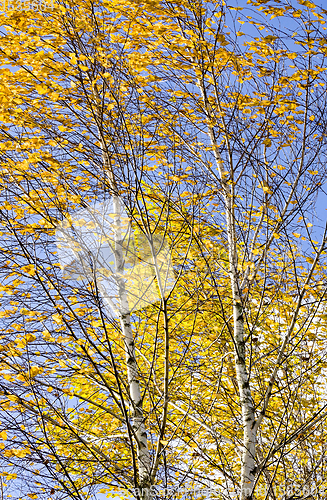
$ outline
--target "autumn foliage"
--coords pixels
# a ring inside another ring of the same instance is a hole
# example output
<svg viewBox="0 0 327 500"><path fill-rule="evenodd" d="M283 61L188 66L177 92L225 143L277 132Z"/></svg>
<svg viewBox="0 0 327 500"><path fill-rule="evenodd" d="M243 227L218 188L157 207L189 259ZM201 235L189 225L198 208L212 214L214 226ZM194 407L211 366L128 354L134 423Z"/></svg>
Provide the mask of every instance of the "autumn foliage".
<svg viewBox="0 0 327 500"><path fill-rule="evenodd" d="M226 5L224 1L99 0L58 1L44 10L11 9L1 13L0 148L1 301L0 314L0 403L1 493L16 499L95 499L99 493L129 499L208 498L208 487L215 499L279 499L312 493L314 498L324 498L326 483L325 385L326 381L326 219L323 201L326 172L326 12L310 1L257 0ZM113 257L111 270L81 243L72 243L76 235L76 213L89 213L112 202L112 235L108 236L105 224L78 223L100 232ZM59 232L66 229L75 259L68 271L60 256ZM151 293L145 295L141 286L151 280ZM108 279L117 287L116 297L108 290ZM137 270L127 278L127 269Z"/></svg>

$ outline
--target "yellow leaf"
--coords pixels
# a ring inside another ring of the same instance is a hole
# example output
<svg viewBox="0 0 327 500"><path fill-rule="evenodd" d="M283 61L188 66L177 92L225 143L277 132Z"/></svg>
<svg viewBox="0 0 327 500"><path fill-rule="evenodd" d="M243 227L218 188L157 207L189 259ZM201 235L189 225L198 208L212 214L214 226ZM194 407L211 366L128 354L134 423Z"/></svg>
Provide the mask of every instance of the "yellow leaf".
<svg viewBox="0 0 327 500"><path fill-rule="evenodd" d="M40 85L36 85L36 89L39 94L42 95L47 93L48 91L48 89L47 88Z"/></svg>
<svg viewBox="0 0 327 500"><path fill-rule="evenodd" d="M54 341L55 339L55 338L51 336L50 332L46 330L45 330L41 332L43 333L42 334L45 340L50 341Z"/></svg>
<svg viewBox="0 0 327 500"><path fill-rule="evenodd" d="M29 371L31 379L32 378L33 378L39 374L43 372L43 368L39 366L32 366Z"/></svg>
<svg viewBox="0 0 327 500"><path fill-rule="evenodd" d="M0 317L8 317L13 314L17 311L17 307L14 307L12 310L8 310L10 309L4 311L0 311Z"/></svg>
<svg viewBox="0 0 327 500"><path fill-rule="evenodd" d="M271 193L273 192L269 186L266 181L262 181L258 186L259 188L264 189L262 190L266 193Z"/></svg>
<svg viewBox="0 0 327 500"><path fill-rule="evenodd" d="M26 340L26 342L33 342L36 338L36 336L32 334L27 334L25 338Z"/></svg>
<svg viewBox="0 0 327 500"><path fill-rule="evenodd" d="M53 320L58 324L61 324L62 322L62 316L58 313L53 315L52 316Z"/></svg>
<svg viewBox="0 0 327 500"><path fill-rule="evenodd" d="M7 480L15 479L17 478L17 474L15 473L11 473L13 474L8 474L6 477ZM7 496L9 496L8 494Z"/></svg>
<svg viewBox="0 0 327 500"><path fill-rule="evenodd" d="M315 5L314 3L309 1L310 0L298 0L298 3L305 6L313 9L314 7L315 9Z"/></svg>
<svg viewBox="0 0 327 500"><path fill-rule="evenodd" d="M315 117L316 116L312 115L309 117L309 120L314 121Z"/></svg>
<svg viewBox="0 0 327 500"><path fill-rule="evenodd" d="M5 430L4 430L0 432L0 438L3 440L7 440L7 434Z"/></svg>
<svg viewBox="0 0 327 500"><path fill-rule="evenodd" d="M274 238L278 239L279 237L280 239L280 235L279 234L274 232L273 234Z"/></svg>
<svg viewBox="0 0 327 500"><path fill-rule="evenodd" d="M35 275L35 269L33 264L29 264L29 265L24 266L20 269L23 269L21 270L27 273L32 276Z"/></svg>
<svg viewBox="0 0 327 500"><path fill-rule="evenodd" d="M18 449L20 450L15 450L15 454L17 457L24 458L29 452L29 450L23 449ZM34 497L34 498L38 498L36 497L38 496Z"/></svg>
<svg viewBox="0 0 327 500"><path fill-rule="evenodd" d="M11 449L9 450L5 450L3 453L4 456L9 457L15 456L20 458L24 458L26 455L31 453L29 449Z"/></svg>

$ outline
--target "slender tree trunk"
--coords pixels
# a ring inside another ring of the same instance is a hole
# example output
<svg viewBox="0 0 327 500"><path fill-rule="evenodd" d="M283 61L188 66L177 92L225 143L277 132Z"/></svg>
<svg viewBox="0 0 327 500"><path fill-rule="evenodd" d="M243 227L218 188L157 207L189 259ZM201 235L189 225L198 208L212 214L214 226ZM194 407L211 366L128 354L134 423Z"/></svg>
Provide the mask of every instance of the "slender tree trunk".
<svg viewBox="0 0 327 500"><path fill-rule="evenodd" d="M118 312L124 341L128 383L130 400L132 426L137 446L138 478L139 486L142 492L140 497L144 500L150 499L151 473L151 462L145 425L143 411L138 368L135 355L135 348L133 332L131 326L130 313L127 294L124 277L124 251L122 238L121 217L122 208L120 199L118 195L118 189L114 173L111 162L111 158L103 135L101 113L98 107L95 113L95 117L98 128L98 135L102 151L103 168L109 184L112 198L114 218L114 223L113 227L114 235L115 277L118 289L118 295L119 303ZM95 100L99 102L99 97L97 86L94 84L93 89Z"/></svg>
<svg viewBox="0 0 327 500"><path fill-rule="evenodd" d="M134 338L130 318L130 314L125 281L123 276L124 268L124 251L122 239L121 222L121 203L118 195L113 195L114 223L115 247L114 252L115 256L116 280L118 288L119 306L119 316L124 340L128 383L131 403L132 421L132 425L135 435L137 443L137 449L139 480L140 487L143 491L142 498L149 498L150 476L151 464L142 406L142 401L139 378L138 368L135 356L135 349Z"/></svg>
<svg viewBox="0 0 327 500"><path fill-rule="evenodd" d="M235 362L237 382L240 394L240 400L242 411L243 435L243 445L241 479L241 500L247 500L252 498L252 489L254 484L255 474L256 433L254 428L255 420L254 407L249 382L249 378L246 367L245 356L244 326L243 317L243 309L237 294L233 299L234 332L235 350Z"/></svg>
<svg viewBox="0 0 327 500"><path fill-rule="evenodd" d="M138 480L140 488L142 492L141 497L145 500L150 499L151 467L151 463L146 430L144 420L138 368L135 355L135 348L133 332L131 326L130 313L127 294L124 277L124 251L122 238L121 217L122 208L120 199L118 195L118 190L108 151L101 130L101 121L97 115L98 127L98 134L102 149L103 165L111 189L114 218L114 223L113 227L114 233L115 278L117 282L119 303L118 312L124 341L128 383L132 418L132 426L136 440L137 448L138 472Z"/></svg>
<svg viewBox="0 0 327 500"><path fill-rule="evenodd" d="M238 276L238 256L236 244L236 240L233 204L233 193L229 191L225 194L225 200L228 240L231 285L233 304L233 325L235 356L235 362L236 376L240 397L240 402L242 414L243 436L243 448L241 460L241 493L240 500L250 500L252 497L252 490L255 478L256 431L255 426L255 416L254 407L246 364L246 357L243 308Z"/></svg>
<svg viewBox="0 0 327 500"><path fill-rule="evenodd" d="M235 200L233 179L232 158L230 158L229 171L224 165L219 153L219 148L212 125L213 117L210 104L206 94L205 86L203 80L199 79L198 83L200 88L208 121L208 133L215 157L221 185L224 196L227 231L228 239L229 269L233 303L233 330L235 354L235 365L237 382L240 396L240 402L242 414L243 438L243 449L241 459L241 489L240 500L248 500L252 499L252 489L254 484L255 476L256 432L254 407L246 364L246 357L244 327L243 307L238 272L238 255L236 241L236 235L234 206Z"/></svg>

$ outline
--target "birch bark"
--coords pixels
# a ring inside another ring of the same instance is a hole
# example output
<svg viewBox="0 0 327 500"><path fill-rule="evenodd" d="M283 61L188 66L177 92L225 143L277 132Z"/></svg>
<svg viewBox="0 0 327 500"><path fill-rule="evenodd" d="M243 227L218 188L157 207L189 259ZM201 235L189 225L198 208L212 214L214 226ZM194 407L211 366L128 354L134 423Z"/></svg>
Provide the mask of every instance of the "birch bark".
<svg viewBox="0 0 327 500"><path fill-rule="evenodd" d="M143 491L142 498L149 498L150 476L151 464L142 406L142 398L141 394L138 368L135 355L135 346L133 333L131 323L129 307L124 277L124 251L122 239L121 222L121 201L117 195L113 195L114 223L114 249L115 261L116 281L118 289L119 305L119 317L124 340L128 383L131 403L132 421L132 425L137 443L137 449L139 480L140 487Z"/></svg>
<svg viewBox="0 0 327 500"><path fill-rule="evenodd" d="M239 282L238 267L238 256L236 242L236 232L234 207L235 199L232 166L232 157L230 160L230 171L225 171L222 160L219 153L219 148L213 128L210 124L214 122L209 101L207 97L204 82L199 78L198 83L201 93L208 122L208 133L214 153L224 197L228 243L229 265L229 269L233 306L233 330L235 354L235 364L236 376L240 397L240 402L242 414L243 438L243 447L241 459L241 476L240 481L241 487L240 500L248 500L252 499L252 490L254 485L255 475L256 436L254 402L253 402L249 380L249 376L246 365L246 357L243 308L241 292L241 287Z"/></svg>
<svg viewBox="0 0 327 500"><path fill-rule="evenodd" d="M114 221L113 228L114 238L115 276L118 292L118 299L119 301L118 312L124 342L127 376L129 390L132 427L136 441L137 451L138 473L138 481L141 492L141 499L146 500L150 499L151 472L151 462L145 425L139 376L139 371L136 359L134 337L131 324L130 311L124 277L124 268L125 264L124 255L124 250L122 238L122 226L121 219L122 207L114 174L110 160L110 156L103 136L100 117L97 114L98 134L102 151L103 167L107 177L111 191L113 207L113 217Z"/></svg>

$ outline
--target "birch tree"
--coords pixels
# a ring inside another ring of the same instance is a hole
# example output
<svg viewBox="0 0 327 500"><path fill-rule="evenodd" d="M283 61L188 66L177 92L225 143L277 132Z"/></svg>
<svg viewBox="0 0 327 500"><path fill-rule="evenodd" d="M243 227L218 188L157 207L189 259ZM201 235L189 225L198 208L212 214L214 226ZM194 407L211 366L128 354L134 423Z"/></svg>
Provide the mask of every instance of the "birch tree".
<svg viewBox="0 0 327 500"><path fill-rule="evenodd" d="M209 498L231 499L324 498L326 485L325 447L326 309L326 220L323 203L326 168L326 58L325 10L306 0L295 2L253 0L233 6L218 2L99 1L60 2L34 10L13 9L2 12L0 105L1 195L1 404L2 494L16 498L97 498L98 492L128 499ZM100 246L91 248L84 233L89 226ZM109 226L99 207L111 206ZM64 242L72 257L68 264L61 256Z"/></svg>

